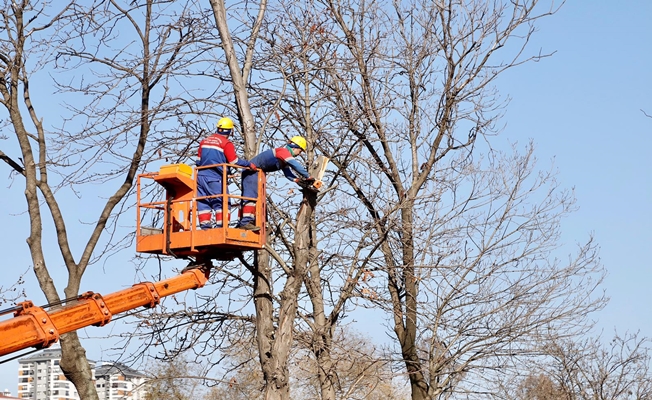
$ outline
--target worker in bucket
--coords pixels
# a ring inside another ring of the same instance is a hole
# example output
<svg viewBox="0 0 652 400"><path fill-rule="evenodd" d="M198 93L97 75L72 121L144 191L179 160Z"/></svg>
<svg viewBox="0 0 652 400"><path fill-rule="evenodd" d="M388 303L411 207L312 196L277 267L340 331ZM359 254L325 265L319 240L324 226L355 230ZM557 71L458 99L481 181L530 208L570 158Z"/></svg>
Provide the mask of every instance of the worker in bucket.
<svg viewBox="0 0 652 400"><path fill-rule="evenodd" d="M306 139L300 136L293 136L287 144L281 147L267 150L254 157L251 161L254 164L265 173L282 170L286 178L297 183L301 181L310 183L315 181L306 170L295 158L305 151L307 146ZM244 200L241 210L241 218L237 226L242 229L254 231L260 230L260 227L256 225L255 216L256 201ZM246 198L258 198L258 181L256 172L248 170L242 172L242 196Z"/></svg>
<svg viewBox="0 0 652 400"><path fill-rule="evenodd" d="M237 157L234 144L228 139L234 128L233 120L225 116L217 122L217 132L202 140L199 146L197 167L229 163L255 170L256 166L249 161ZM219 228L223 226L223 197L219 196L197 200L197 215L201 229ZM222 167L216 167L198 169L197 178L197 197L221 195L223 188L223 174Z"/></svg>

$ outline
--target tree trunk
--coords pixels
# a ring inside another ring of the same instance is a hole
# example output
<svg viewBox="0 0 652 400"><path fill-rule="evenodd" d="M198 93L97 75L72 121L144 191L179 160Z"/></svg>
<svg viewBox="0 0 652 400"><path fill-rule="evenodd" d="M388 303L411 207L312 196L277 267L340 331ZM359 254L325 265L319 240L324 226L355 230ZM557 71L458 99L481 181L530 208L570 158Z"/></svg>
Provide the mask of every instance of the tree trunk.
<svg viewBox="0 0 652 400"><path fill-rule="evenodd" d="M313 325L310 346L317 362L317 370L320 386L322 400L335 400L336 396L335 387L335 368L331 356L331 346L333 338L333 323L326 316L322 289L321 284L321 277L319 265L314 255L310 261L309 273L305 280L306 287L311 300L312 306L314 324Z"/></svg>
<svg viewBox="0 0 652 400"><path fill-rule="evenodd" d="M86 356L86 352L80 342L76 332L71 332L61 336L60 340L62 351L60 366L66 378L72 382L79 393L80 399L85 400L99 400L94 381L92 371Z"/></svg>
<svg viewBox="0 0 652 400"><path fill-rule="evenodd" d="M275 341L275 331L273 323L274 313L272 278L269 253L265 250L261 250L257 252L255 261L254 284L254 301L256 312L256 335L259 351L259 357L263 373L263 377L266 384L265 391L265 399L281 399L282 393L272 388L270 383L275 380L276 369L275 366L277 361L273 349Z"/></svg>
<svg viewBox="0 0 652 400"><path fill-rule="evenodd" d="M402 257L403 265L401 277L404 291L404 310L399 303L395 305L394 310L403 310L399 318L395 318L395 322L400 322L394 327L400 344L403 357L410 381L412 397L413 400L423 400L428 399L428 384L425 379L422 369L422 364L418 355L416 343L417 338L418 296L418 287L415 273L413 235L413 202L408 202L401 212L402 222Z"/></svg>
<svg viewBox="0 0 652 400"><path fill-rule="evenodd" d="M321 279L322 279L317 260L316 239L316 235L313 234L313 243L310 260L309 272L305 279L306 288L312 304L313 326L309 344L317 362L317 375L321 392L321 400L335 400L335 367L331 355L331 346L333 342L333 321L326 317L326 313L324 303L324 295L321 285Z"/></svg>
<svg viewBox="0 0 652 400"><path fill-rule="evenodd" d="M310 235L310 220L316 201L316 196L305 196L297 216L297 229L295 236L294 255L295 253L294 265L287 277L284 287L279 296L278 325L274 330L274 309L271 283L272 279L270 259L268 251L259 251L256 260L254 282L254 300L256 311L256 318L257 340L261 365L265 382L264 396L265 400L286 400L290 397L288 361L293 342L293 331L298 305L298 297L307 267Z"/></svg>
<svg viewBox="0 0 652 400"><path fill-rule="evenodd" d="M258 16L251 35L251 41L249 42L242 69L240 67L231 35L229 31L224 0L210 0L218 31L222 40L222 45L232 81L235 101L238 111L238 118L240 122L242 130L242 134L245 139L245 157L250 158L256 155L258 148L258 141L256 137L254 123L253 115L251 111L247 89L247 84L249 77L249 72L252 66L253 47L256 41L258 34L267 6L267 0L260 1Z"/></svg>

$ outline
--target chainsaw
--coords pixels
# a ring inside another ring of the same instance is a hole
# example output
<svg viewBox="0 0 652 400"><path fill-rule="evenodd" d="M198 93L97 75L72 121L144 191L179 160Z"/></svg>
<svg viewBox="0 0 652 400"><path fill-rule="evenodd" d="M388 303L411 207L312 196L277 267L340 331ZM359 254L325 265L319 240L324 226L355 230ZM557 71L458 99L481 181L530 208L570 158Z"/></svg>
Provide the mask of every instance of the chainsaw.
<svg viewBox="0 0 652 400"><path fill-rule="evenodd" d="M301 179L299 180L298 180L297 184L304 189L317 193L320 189L324 183L320 180L308 179Z"/></svg>

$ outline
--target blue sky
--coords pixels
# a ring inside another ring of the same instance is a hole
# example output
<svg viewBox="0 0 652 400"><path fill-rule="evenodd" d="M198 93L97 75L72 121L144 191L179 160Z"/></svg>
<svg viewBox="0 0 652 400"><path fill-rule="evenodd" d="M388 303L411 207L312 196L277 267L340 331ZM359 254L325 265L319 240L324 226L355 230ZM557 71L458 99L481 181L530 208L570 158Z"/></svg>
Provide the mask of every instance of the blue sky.
<svg viewBox="0 0 652 400"><path fill-rule="evenodd" d="M608 338L616 328L619 333L640 331L643 336L652 337L652 321L649 315L649 306L652 302L652 267L648 250L652 242L652 119L645 116L642 109L652 115L652 61L649 49L652 42L652 2L645 0L611 1L570 1L555 16L542 20L530 51L556 52L552 57L511 70L498 82L501 93L512 98L503 121L506 125L502 135L505 139L525 144L531 137L534 141L540 168L545 169L553 163L558 170L561 186L575 188L579 210L563 222L563 240L568 244L585 241L592 232L601 248L601 259L608 273L603 286L611 300L606 309L596 315L598 326ZM0 220L4 228L2 248L7 256L3 269L12 275L29 267L26 226L18 221L25 217L7 217L6 213L18 213L24 206L21 184L7 190L5 181L0 199ZM127 278L122 286L109 288L105 284L91 289L102 293L122 289L133 281L129 266L114 259L104 269L104 274ZM17 384L17 361L0 365L0 389L9 388L15 395ZM30 275L32 288L28 296L38 304L45 302ZM90 358L101 359L101 347L88 350ZM105 333L89 327L86 333L96 336ZM7 178L7 166L0 166L0 176ZM63 268L53 265L61 274ZM83 290L92 290L84 283Z"/></svg>
<svg viewBox="0 0 652 400"><path fill-rule="evenodd" d="M652 241L652 119L645 116L642 110L652 115L652 82L649 46L652 42L652 1L569 1L557 15L543 21L532 47L556 52L553 57L511 71L501 82L500 90L512 97L505 119L506 127L504 134L511 140L534 139L540 164L554 162L562 185L575 188L579 210L564 222L563 234L565 242L582 241L592 232L601 248L601 259L608 272L604 287L612 301L598 316L598 325L609 337L615 328L619 333L640 331L642 335L652 337L652 325L646 305L652 304L652 267L647 251Z"/></svg>
<svg viewBox="0 0 652 400"><path fill-rule="evenodd" d="M652 156L652 121L641 110L652 115L652 84L649 46L652 42L652 1L629 1L622 2L600 1L568 2L556 16L542 23L540 34L533 44L557 52L552 58L511 71L510 83L500 88L513 97L506 116L506 135L511 138L532 137L537 145L537 155L542 162L554 158L563 186L574 186L580 210L564 223L565 241L580 240L592 231L600 245L602 262L609 272L604 286L612 302L599 316L599 325L607 333L640 330L642 335L652 337L652 328L647 305L652 304L652 267L648 253L652 240Z"/></svg>

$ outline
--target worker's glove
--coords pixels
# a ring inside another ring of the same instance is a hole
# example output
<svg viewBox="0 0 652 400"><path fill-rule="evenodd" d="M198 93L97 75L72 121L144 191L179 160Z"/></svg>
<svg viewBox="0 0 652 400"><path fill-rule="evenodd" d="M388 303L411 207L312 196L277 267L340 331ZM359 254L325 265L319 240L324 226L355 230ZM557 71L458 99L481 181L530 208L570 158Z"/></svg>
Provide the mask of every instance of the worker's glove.
<svg viewBox="0 0 652 400"><path fill-rule="evenodd" d="M306 183L310 183L311 184L315 182L315 178L311 176L309 177L304 179L304 180Z"/></svg>
<svg viewBox="0 0 652 400"><path fill-rule="evenodd" d="M251 170L255 171L257 168L255 164L254 163L250 163L249 168Z"/></svg>

